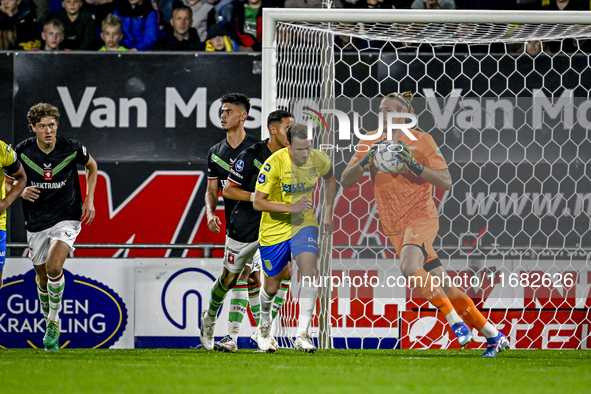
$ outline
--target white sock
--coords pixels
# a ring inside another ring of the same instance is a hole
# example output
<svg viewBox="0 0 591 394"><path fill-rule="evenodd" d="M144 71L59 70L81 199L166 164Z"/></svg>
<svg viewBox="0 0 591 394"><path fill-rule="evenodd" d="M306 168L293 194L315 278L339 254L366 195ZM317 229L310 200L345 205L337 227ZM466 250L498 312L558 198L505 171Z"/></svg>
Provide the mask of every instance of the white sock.
<svg viewBox="0 0 591 394"><path fill-rule="evenodd" d="M488 321L480 331L481 334L487 338L487 339L496 337L499 333L497 329L489 322Z"/></svg>
<svg viewBox="0 0 591 394"><path fill-rule="evenodd" d="M459 323L464 321L459 317L459 316L453 308L452 311L446 315L445 316L447 320L451 327L452 325Z"/></svg>
<svg viewBox="0 0 591 394"><path fill-rule="evenodd" d="M264 288L261 288L260 295L260 309L261 313L260 318L260 324L262 325L271 323L271 313L273 298L275 296L270 296L265 292Z"/></svg>
<svg viewBox="0 0 591 394"><path fill-rule="evenodd" d="M312 286L310 287L302 287L300 291L300 298L299 302L300 312L298 320L298 327L297 331L296 336L297 337L303 334L308 334L308 330L310 326L313 316L314 308L316 304L317 294L317 288Z"/></svg>

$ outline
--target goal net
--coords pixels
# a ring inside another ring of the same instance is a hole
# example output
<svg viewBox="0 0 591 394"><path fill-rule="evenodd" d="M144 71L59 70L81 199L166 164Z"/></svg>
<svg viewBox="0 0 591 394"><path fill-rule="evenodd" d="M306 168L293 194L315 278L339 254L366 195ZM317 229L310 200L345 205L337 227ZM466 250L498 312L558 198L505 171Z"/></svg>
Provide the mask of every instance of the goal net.
<svg viewBox="0 0 591 394"><path fill-rule="evenodd" d="M591 299L591 141L589 137L591 118L590 20L585 13L555 12L519 12L439 11L295 10L265 10L263 52L263 115L280 108L289 110L313 132L315 148L321 148L332 158L337 181L348 163L359 140L356 134L377 129L380 100L388 93L411 91L418 130L431 134L447 162L454 184L449 191L433 189L441 225L434 246L454 285L464 290L488 319L508 337L513 348L584 349L591 345L589 334ZM312 332L323 348L455 348L460 347L444 319L416 290L405 287L398 259L381 226L368 172L354 186L337 192L334 234L322 240L320 268L321 286ZM297 324L298 276L294 272L290 298L275 326L276 337L293 338ZM474 329L475 341L468 347L485 347L485 339Z"/></svg>

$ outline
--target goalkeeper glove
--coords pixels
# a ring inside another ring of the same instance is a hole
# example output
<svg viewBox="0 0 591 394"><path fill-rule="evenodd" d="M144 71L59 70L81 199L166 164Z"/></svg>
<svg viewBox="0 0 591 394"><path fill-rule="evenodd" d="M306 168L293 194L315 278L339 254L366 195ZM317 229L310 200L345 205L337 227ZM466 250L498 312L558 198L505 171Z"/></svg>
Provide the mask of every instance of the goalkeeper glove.
<svg viewBox="0 0 591 394"><path fill-rule="evenodd" d="M409 147L405 143L401 141L396 141L402 149L400 151L396 152L396 156L398 160L406 165L412 173L413 173L417 176L421 175L424 169L424 166L416 161Z"/></svg>
<svg viewBox="0 0 591 394"><path fill-rule="evenodd" d="M376 154L379 149L379 145L383 143L386 139L385 137L374 142L367 153L367 154L359 163L362 167L363 169L367 169L373 162L374 158Z"/></svg>

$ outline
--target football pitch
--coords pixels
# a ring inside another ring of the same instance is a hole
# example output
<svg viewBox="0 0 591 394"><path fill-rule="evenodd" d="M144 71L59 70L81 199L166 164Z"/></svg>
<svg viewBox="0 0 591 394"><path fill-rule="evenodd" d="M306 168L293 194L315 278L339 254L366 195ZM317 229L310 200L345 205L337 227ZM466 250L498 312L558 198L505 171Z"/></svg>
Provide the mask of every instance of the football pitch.
<svg viewBox="0 0 591 394"><path fill-rule="evenodd" d="M0 393L135 392L147 393L166 392L251 392L353 392L357 393L409 391L424 392L512 392L521 393L544 392L589 392L591 388L591 351L511 350L502 353L495 359L483 359L479 357L483 350L320 350L315 355L281 349L275 354L253 354L253 350L239 350L238 355L194 350L165 349L117 350L65 349L58 353L47 353L42 350L28 349L2 349L0 353Z"/></svg>

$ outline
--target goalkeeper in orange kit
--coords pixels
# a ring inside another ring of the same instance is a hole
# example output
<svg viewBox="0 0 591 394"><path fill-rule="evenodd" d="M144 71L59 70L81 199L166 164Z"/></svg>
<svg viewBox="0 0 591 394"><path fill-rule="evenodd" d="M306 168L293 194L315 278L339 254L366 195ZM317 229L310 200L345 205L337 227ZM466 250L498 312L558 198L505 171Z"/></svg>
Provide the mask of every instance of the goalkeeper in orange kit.
<svg viewBox="0 0 591 394"><path fill-rule="evenodd" d="M412 139L401 130L392 130L392 140L400 142L396 158L405 164L404 170L392 174L378 173L372 163L380 143L386 142L386 132L373 131L374 139L360 141L356 153L350 161L341 178L342 188L348 188L358 181L369 167L376 201L383 230L391 241L400 259L400 268L404 276L418 287L425 298L445 315L461 346L465 346L473 340L472 332L468 325L474 327L487 338L487 348L484 357L494 357L510 345L507 338L501 333L480 313L471 299L461 290L453 286L432 246L439 228L439 220L436 207L432 197L433 185L445 190L450 189L452 183L447 164L430 134L413 130L407 130L417 139ZM387 123L387 113L412 113L412 94L407 92L402 94L392 93L382 99L379 110L385 115L383 119L385 131ZM396 124L405 124L405 118L391 120Z"/></svg>

